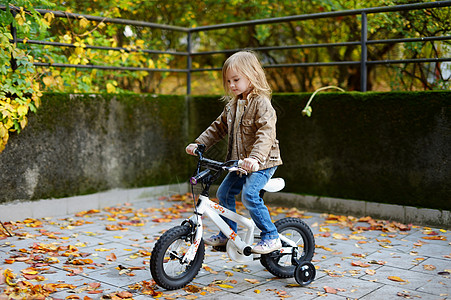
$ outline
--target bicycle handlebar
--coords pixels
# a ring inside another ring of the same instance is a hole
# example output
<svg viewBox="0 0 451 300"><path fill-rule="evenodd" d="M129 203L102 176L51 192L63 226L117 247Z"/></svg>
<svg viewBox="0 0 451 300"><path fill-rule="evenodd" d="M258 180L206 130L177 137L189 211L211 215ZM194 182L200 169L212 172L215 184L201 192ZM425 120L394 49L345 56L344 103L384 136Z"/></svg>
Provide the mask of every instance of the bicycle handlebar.
<svg viewBox="0 0 451 300"><path fill-rule="evenodd" d="M232 160L224 162L220 162L210 159L202 157L206 147L204 144L199 144L195 152L198 156L198 163L196 171L196 175L190 178L190 184L195 185L204 179L209 180L210 184L219 177L220 173L224 170L228 170L230 172L234 171L238 171L242 173L247 174L247 173L244 169L240 168L240 164L238 160ZM208 174L209 176L212 172L216 172L208 179ZM200 172L201 167L207 168Z"/></svg>

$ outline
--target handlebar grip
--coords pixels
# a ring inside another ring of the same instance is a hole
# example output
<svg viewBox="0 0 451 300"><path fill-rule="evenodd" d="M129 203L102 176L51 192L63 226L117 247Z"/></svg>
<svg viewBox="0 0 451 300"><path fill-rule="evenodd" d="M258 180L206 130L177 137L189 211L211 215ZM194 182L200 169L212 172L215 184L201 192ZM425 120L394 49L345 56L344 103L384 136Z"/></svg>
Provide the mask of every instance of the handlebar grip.
<svg viewBox="0 0 451 300"><path fill-rule="evenodd" d="M195 153L199 156L201 156L204 152L206 148L207 147L203 144L198 144L197 149L196 147Z"/></svg>
<svg viewBox="0 0 451 300"><path fill-rule="evenodd" d="M257 165L256 163L255 165L253 165L251 172L255 172L258 171L259 167L258 163ZM244 161L243 160L239 160L238 163L238 167L241 167Z"/></svg>
<svg viewBox="0 0 451 300"><path fill-rule="evenodd" d="M191 185L195 185L203 178L210 173L210 170L206 169L208 170L205 170L201 172L197 175L193 177L190 178L190 181Z"/></svg>

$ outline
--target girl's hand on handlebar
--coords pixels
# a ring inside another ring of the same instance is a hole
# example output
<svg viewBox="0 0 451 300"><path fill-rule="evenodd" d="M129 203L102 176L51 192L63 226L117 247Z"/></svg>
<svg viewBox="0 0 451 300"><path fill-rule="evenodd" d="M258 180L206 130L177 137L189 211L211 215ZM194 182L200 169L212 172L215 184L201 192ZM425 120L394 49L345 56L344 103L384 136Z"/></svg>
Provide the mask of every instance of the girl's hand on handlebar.
<svg viewBox="0 0 451 300"><path fill-rule="evenodd" d="M197 150L198 144L194 143L189 144L186 148L186 153L194 156L196 156L198 155L194 152Z"/></svg>
<svg viewBox="0 0 451 300"><path fill-rule="evenodd" d="M248 172L253 172L258 171L259 167L258 160L253 158L245 158L241 163L240 167L247 171Z"/></svg>

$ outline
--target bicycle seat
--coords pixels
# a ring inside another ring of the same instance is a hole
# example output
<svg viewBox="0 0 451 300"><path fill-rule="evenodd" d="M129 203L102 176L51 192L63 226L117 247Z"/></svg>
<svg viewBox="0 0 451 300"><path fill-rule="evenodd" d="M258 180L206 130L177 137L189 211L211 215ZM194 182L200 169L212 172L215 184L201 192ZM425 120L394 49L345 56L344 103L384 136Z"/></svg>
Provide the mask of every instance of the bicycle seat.
<svg viewBox="0 0 451 300"><path fill-rule="evenodd" d="M267 192L277 192L283 189L285 185L285 182L283 178L271 178L263 188L262 190L266 191Z"/></svg>

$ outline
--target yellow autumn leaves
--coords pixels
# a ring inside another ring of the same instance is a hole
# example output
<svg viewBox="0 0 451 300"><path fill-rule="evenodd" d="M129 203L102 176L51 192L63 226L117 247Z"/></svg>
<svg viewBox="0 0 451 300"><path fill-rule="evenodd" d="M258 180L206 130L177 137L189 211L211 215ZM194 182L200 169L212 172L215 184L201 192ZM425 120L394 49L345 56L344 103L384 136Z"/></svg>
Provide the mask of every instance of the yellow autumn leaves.
<svg viewBox="0 0 451 300"><path fill-rule="evenodd" d="M9 138L9 132L19 131L27 126L28 120L27 115L30 107L26 104L21 104L9 98L0 99L0 152L3 151L6 145ZM32 101L29 98L28 101Z"/></svg>
<svg viewBox="0 0 451 300"><path fill-rule="evenodd" d="M9 139L10 132L19 132L27 125L28 121L27 116L29 111L35 111L40 105L40 98L42 95L39 84L36 80L36 71L33 65L34 58L29 53L22 49L14 42L10 27L11 25L6 18L0 21L0 41L2 45L0 49L0 152L3 151ZM24 37L23 43L26 43L34 24L38 26L40 30L46 30L54 16L51 13L41 17L28 8L21 7L16 13L14 17L14 26L16 27L18 36Z"/></svg>

